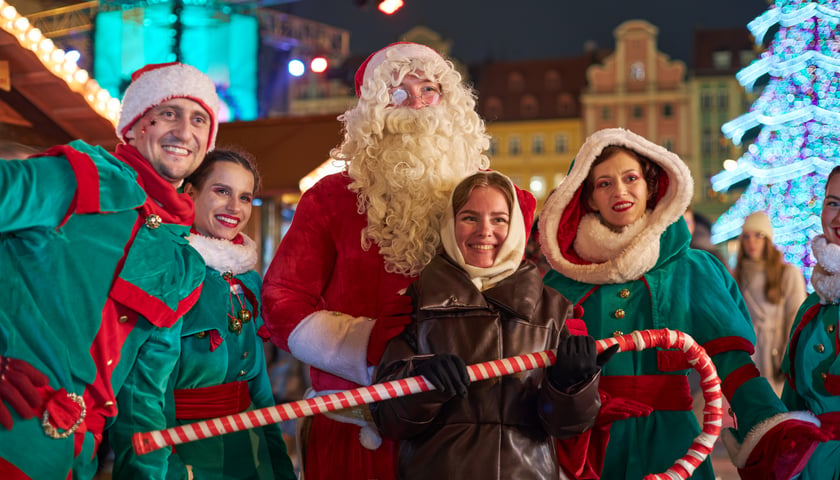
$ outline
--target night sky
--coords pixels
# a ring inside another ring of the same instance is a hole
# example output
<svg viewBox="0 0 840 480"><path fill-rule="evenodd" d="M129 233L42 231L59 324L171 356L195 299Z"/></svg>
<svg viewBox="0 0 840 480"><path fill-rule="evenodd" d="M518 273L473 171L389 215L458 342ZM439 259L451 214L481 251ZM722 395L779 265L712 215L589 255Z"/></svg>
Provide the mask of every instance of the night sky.
<svg viewBox="0 0 840 480"><path fill-rule="evenodd" d="M674 59L681 59L690 65L692 50L692 33L695 28L746 28L747 23L768 9L766 0L600 0L588 1L552 0L405 0L405 7L390 17L376 10L377 0L367 0L365 7L359 7L356 0L299 0L274 7L291 14L350 30L350 47L353 55L366 55L396 40L399 36L415 26L423 25L452 40L452 56L465 63L472 64L488 60L506 61L574 56L583 52L584 43L591 39L600 48L614 49L613 29L625 20L645 19L659 28L659 49Z"/></svg>

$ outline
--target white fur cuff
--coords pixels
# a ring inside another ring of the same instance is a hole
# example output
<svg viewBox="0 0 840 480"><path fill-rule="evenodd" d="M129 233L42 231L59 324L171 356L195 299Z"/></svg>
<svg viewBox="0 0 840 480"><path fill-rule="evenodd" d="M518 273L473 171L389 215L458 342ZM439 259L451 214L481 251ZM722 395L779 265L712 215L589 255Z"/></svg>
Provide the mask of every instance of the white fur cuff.
<svg viewBox="0 0 840 480"><path fill-rule="evenodd" d="M341 312L322 311L312 313L301 321L290 334L288 342L290 351L297 359L319 369L362 385L370 385L374 368L367 365L367 349L371 331L375 323L374 319L363 317L354 317Z"/></svg>
<svg viewBox="0 0 840 480"><path fill-rule="evenodd" d="M746 436L743 442L739 444L729 429L725 429L720 436L734 465L739 468L743 468L754 449L761 440L765 434L778 425L789 420L797 420L811 423L818 427L820 426L820 422L812 413L805 411L794 411L796 412L781 413L771 417L754 426Z"/></svg>

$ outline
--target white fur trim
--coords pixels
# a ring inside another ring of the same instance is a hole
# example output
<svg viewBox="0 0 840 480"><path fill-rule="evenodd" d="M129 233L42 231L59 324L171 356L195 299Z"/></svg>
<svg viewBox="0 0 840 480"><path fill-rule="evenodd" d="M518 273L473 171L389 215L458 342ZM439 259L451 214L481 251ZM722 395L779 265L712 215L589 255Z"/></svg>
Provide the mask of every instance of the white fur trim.
<svg viewBox="0 0 840 480"><path fill-rule="evenodd" d="M442 59L439 53L433 49L425 45L413 43L395 43L379 50L371 56L365 67L363 78L362 85L366 85L372 80L375 70L393 56L397 56L409 58L416 58L420 59L427 58Z"/></svg>
<svg viewBox="0 0 840 480"><path fill-rule="evenodd" d="M689 206L693 195L693 182L689 168L676 154L628 130L620 128L612 128L598 131L588 137L575 158L572 170L547 200L541 212L539 223L541 248L551 266L560 273L579 282L595 284L614 284L636 279L648 271L638 263L650 254L651 243L658 245L660 237L667 227L678 220ZM588 175L594 161L604 148L611 145L626 147L648 158L664 169L669 179L669 188L651 213L647 228L643 229L619 256L600 264L577 265L564 258L557 241L559 223L563 212Z"/></svg>
<svg viewBox="0 0 840 480"><path fill-rule="evenodd" d="M812 252L817 260L817 264L813 271L811 281L812 285L819 296L822 304L827 304L836 303L840 298L840 246L828 242L824 235L818 235L812 239L811 244Z"/></svg>
<svg viewBox="0 0 840 480"><path fill-rule="evenodd" d="M256 243L246 235L242 234L244 244L238 245L228 240L209 237L197 234L191 234L188 238L191 246L200 253L207 266L219 272L231 272L236 275L255 269L258 257Z"/></svg>
<svg viewBox="0 0 840 480"><path fill-rule="evenodd" d="M127 143L126 132L150 109L172 98L185 98L198 102L211 117L211 133L208 140L207 151L213 151L218 130L218 114L220 102L211 78L194 67L186 64L177 63L147 70L135 78L136 72L123 97L120 116L116 130L117 136Z"/></svg>
<svg viewBox="0 0 840 480"><path fill-rule="evenodd" d="M378 431L377 431L369 425L366 425L360 428L360 442L362 446L369 450L375 450L379 448L382 444L382 440L381 436Z"/></svg>
<svg viewBox="0 0 840 480"><path fill-rule="evenodd" d="M726 428L722 433L721 438L734 465L739 468L743 468L754 449L761 440L765 434L778 425L786 421L796 420L811 423L818 427L821 425L819 419L809 412L805 411L793 411L795 412L782 413L772 416L765 420L754 426L746 436L743 442L739 443L732 433Z"/></svg>
<svg viewBox="0 0 840 480"><path fill-rule="evenodd" d="M324 415L337 422L353 424L360 427L359 438L361 445L369 450L377 450L382 443L382 439L377 427L373 421L365 419L370 416L369 412L363 413L360 409L368 409L368 405L361 405L353 408L323 412ZM315 391L309 388L303 397L307 399L341 392L339 390Z"/></svg>
<svg viewBox="0 0 840 480"><path fill-rule="evenodd" d="M304 318L291 333L288 340L289 349L293 356L301 361L319 369L362 385L370 385L374 366L368 366L366 356L370 335L376 320L365 317L356 317L338 312L322 310L313 313Z"/></svg>

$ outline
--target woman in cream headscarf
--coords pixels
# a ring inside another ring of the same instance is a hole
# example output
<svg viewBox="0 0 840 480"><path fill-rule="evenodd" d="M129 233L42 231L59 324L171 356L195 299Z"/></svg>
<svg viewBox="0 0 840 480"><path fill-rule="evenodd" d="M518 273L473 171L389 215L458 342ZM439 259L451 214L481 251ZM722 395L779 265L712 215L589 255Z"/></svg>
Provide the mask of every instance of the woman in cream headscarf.
<svg viewBox="0 0 840 480"><path fill-rule="evenodd" d="M437 255L408 289L414 305L413 319L403 332L388 344L376 374L378 383L414 375L424 375L437 390L376 404L371 411L383 434L400 439L399 478L558 479L559 467L553 438L574 435L590 427L599 408L597 389L599 366L610 354L597 358L592 337L570 337L564 321L572 315L571 305L562 295L542 285L541 276L533 264L522 261L526 240L526 226L517 194L510 180L495 172L479 172L461 182L453 192L451 205L443 218L441 236L445 253ZM559 345L556 366L470 384L465 365L555 348Z"/></svg>

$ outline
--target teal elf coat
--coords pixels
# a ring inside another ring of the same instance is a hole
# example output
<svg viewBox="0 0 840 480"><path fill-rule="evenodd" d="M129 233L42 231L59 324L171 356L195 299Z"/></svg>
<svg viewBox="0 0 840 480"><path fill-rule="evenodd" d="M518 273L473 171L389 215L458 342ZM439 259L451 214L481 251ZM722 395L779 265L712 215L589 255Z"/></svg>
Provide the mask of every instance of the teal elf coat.
<svg viewBox="0 0 840 480"><path fill-rule="evenodd" d="M148 473L167 461L168 448L138 458L130 451L130 431L123 427L128 421L137 431L165 428L164 393L167 378L178 357L179 317L195 302L204 273L202 260L184 238L192 219L192 203L162 181L134 148L120 144L115 155L76 140L30 160L0 161L0 262L3 272L0 294L0 355L25 360L49 377L50 388L78 394L84 399L87 417L76 432L61 440L48 437L38 417L24 421L13 411L14 425L11 431L0 429L0 471L5 479L16 472L37 480L66 479L72 468L74 478L92 478L96 470L95 451L105 427L113 426L117 462L126 474L119 478L157 478ZM165 222L176 217L164 213L160 207L179 207L181 226ZM67 397L60 391L53 396L45 395L48 410ZM153 212L161 213L164 224L147 226L144 220ZM151 199L137 181L144 181L147 189L162 192L159 198ZM129 164L140 166L140 175Z"/></svg>
<svg viewBox="0 0 840 480"><path fill-rule="evenodd" d="M689 248L690 236L682 215L691 200L693 184L688 169L678 156L625 129L609 129L594 133L582 147L568 176L547 202L540 219L540 242L552 269L543 280L582 308L588 334L600 339L636 330L668 328L690 334L711 356L735 416L738 430L729 446L737 462L745 459L763 433L753 433L754 426L785 421L788 411L750 360L756 338L745 304L733 279L721 263L709 253ZM687 382L674 376L687 376L689 366L676 351L650 350L619 353L603 368L601 388L610 384L610 377L621 376L628 380L641 375L648 376L635 382L641 390L655 388L642 382L673 381L657 397L676 399L678 406L656 409L651 415L613 422L603 468L603 479L636 479L663 472L687 451L700 428L690 406ZM608 145L620 145L634 150L659 165L665 171L655 195L655 208L649 202L647 215L619 233L609 229L585 207L580 188L601 151ZM708 459L696 470L692 478L715 479ZM681 386L674 390L673 380Z"/></svg>
<svg viewBox="0 0 840 480"><path fill-rule="evenodd" d="M819 415L831 412L840 412L840 391L837 386L840 375L840 362L837 357L840 350L837 341L838 327L840 327L840 307L837 303L821 304L817 293L812 293L805 301L798 312L791 333L791 343L782 364L782 370L786 378L782 399L790 409L808 409ZM800 480L840 480L840 441L834 440L819 444L801 475ZM791 356L794 360L792 368Z"/></svg>
<svg viewBox="0 0 840 480"><path fill-rule="evenodd" d="M169 385L169 396L176 390L203 388L238 382L246 382L251 401L250 410L275 405L268 374L262 335L267 336L258 304L262 280L254 268L257 258L256 243L242 234L243 244L236 244L228 240L211 238L194 233L190 237L190 243L202 256L207 264L205 279L199 301L185 316L181 337L181 355ZM278 423L178 445L175 452L182 462L191 466L195 479L295 479L293 468ZM243 322L239 334L231 330L230 322L242 308L251 312L251 321ZM211 417L176 420L177 425L192 423ZM178 463L172 461L174 473L182 471ZM230 282L225 278L226 274L233 276Z"/></svg>

